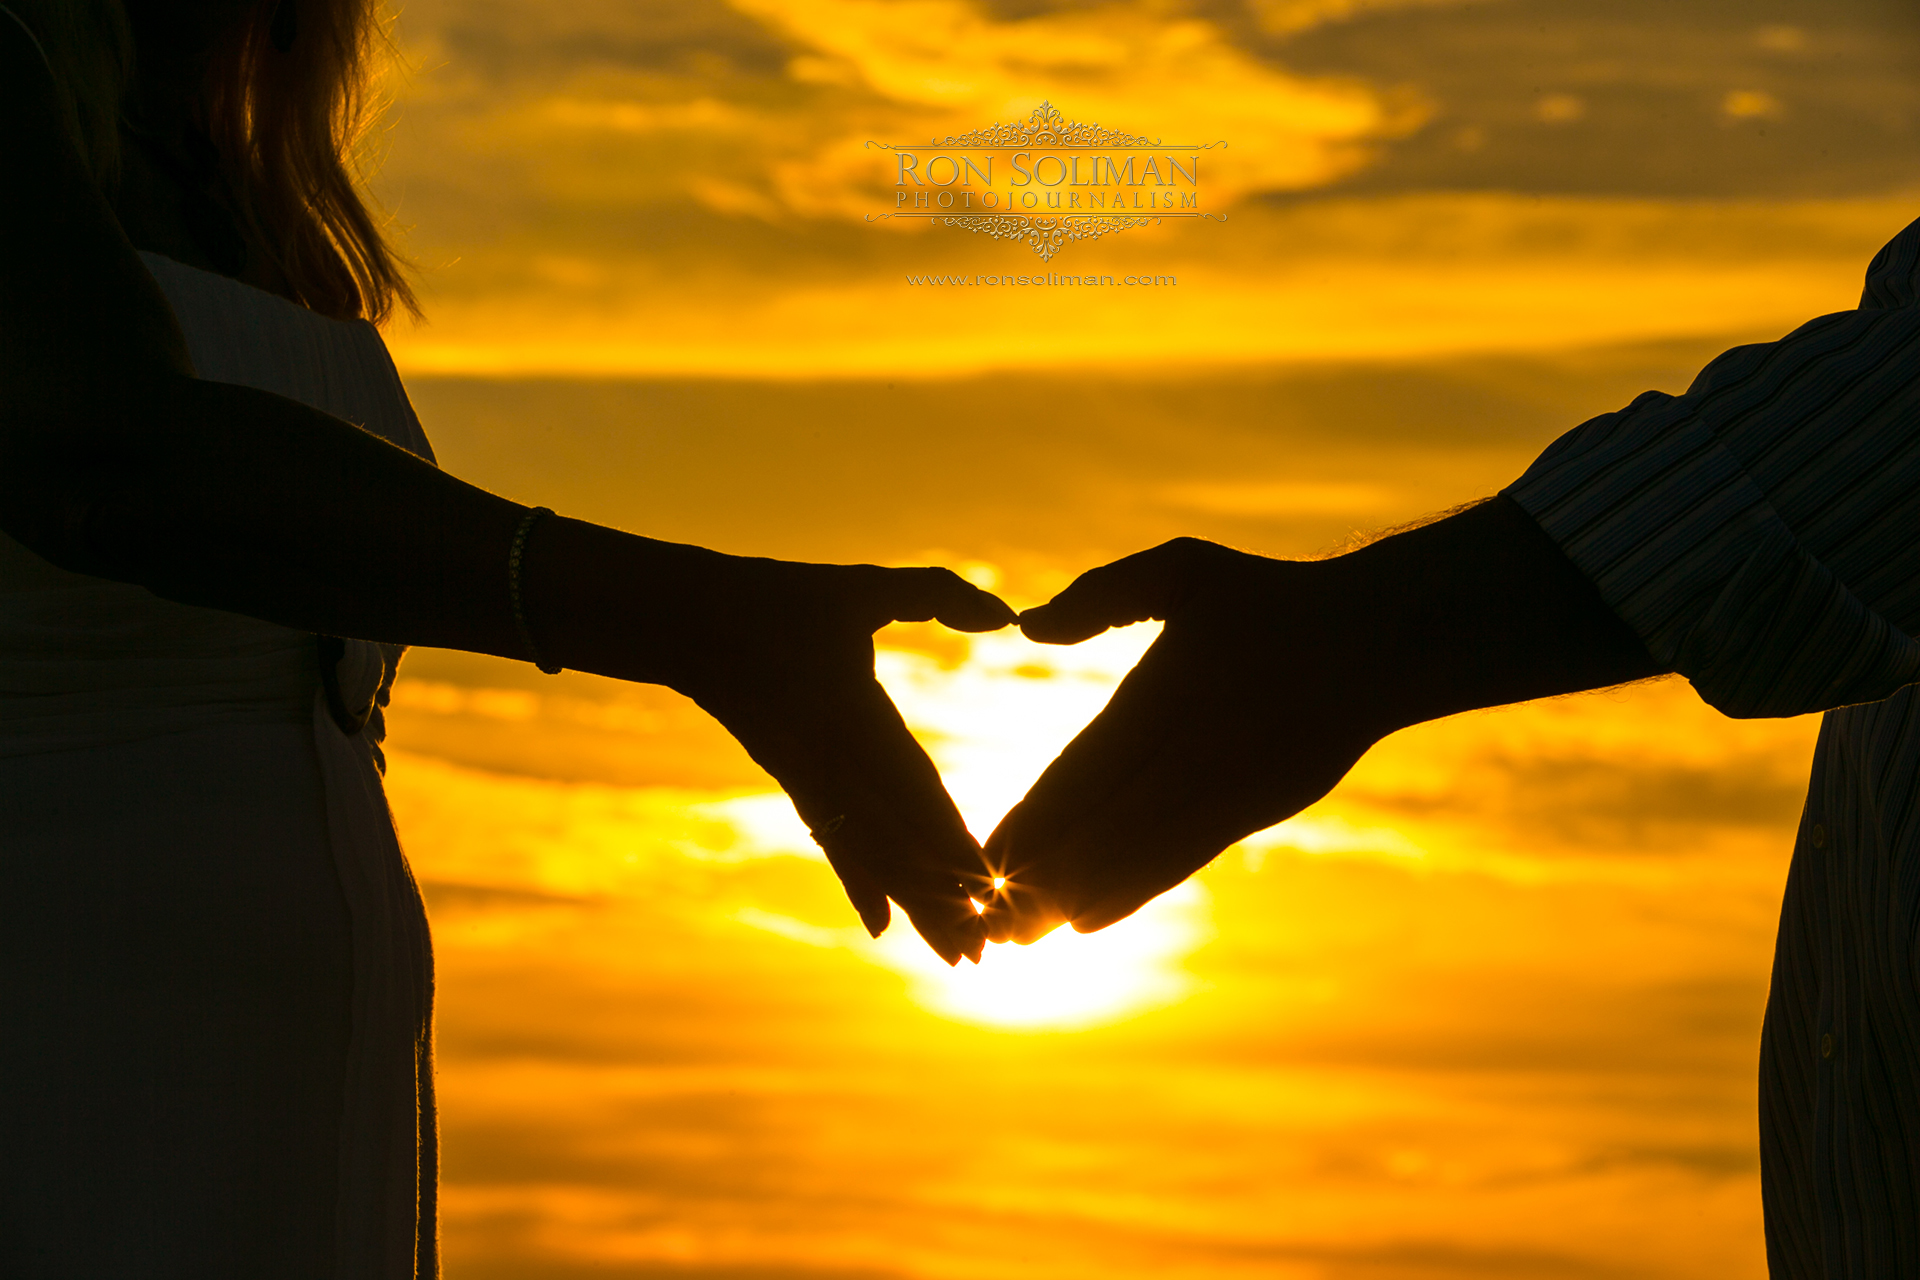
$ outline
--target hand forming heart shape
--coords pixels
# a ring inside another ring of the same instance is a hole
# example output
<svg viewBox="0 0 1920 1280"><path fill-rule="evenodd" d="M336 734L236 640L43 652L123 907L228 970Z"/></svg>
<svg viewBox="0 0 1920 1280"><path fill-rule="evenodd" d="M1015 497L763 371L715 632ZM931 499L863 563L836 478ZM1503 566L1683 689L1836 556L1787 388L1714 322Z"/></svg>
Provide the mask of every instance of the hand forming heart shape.
<svg viewBox="0 0 1920 1280"><path fill-rule="evenodd" d="M1644 678L1662 670L1586 578L1517 504L1500 497L1383 538L1350 554L1308 563L1268 559L1185 538L1090 571L1049 603L1019 616L1022 632L1043 643L1073 645L1111 627L1159 618L1165 629L1097 717L1072 741L986 841L985 853L998 885L984 913L990 939L1030 942L1065 921L1084 933L1120 920L1199 869L1236 841L1295 814L1328 793L1374 743L1400 728L1456 712Z"/></svg>
<svg viewBox="0 0 1920 1280"><path fill-rule="evenodd" d="M1084 574L1052 601L1017 617L1028 639L1074 645L1112 627L1158 618L1165 628L1104 708L1058 756L980 848L873 672L872 634L889 621L937 619L961 631L992 631L1016 619L1004 603L945 571L751 561L685 548L688 581L700 583L672 612L689 622L674 643L654 642L661 667L647 676L687 693L718 718L787 790L873 935L885 928L891 898L943 959L979 958L986 939L1031 942L1065 921L1087 933L1126 917L1244 837L1296 813L1329 792L1374 742L1402 727L1458 711L1601 686L1658 673L1638 639L1523 510L1498 498L1323 561L1279 561L1184 537Z"/></svg>

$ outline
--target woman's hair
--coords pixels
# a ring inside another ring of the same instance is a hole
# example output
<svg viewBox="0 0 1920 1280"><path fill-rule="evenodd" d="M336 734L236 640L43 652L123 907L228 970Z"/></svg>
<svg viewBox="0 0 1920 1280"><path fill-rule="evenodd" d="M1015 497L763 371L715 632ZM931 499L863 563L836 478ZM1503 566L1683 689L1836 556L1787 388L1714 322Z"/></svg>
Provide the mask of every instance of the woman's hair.
<svg viewBox="0 0 1920 1280"><path fill-rule="evenodd" d="M384 34L379 25L379 0L258 0L213 50L204 86L205 128L219 155L241 217L251 224L297 301L326 316L384 321L397 304L418 317L419 309L400 258L357 188L353 154L379 104L371 95L371 55ZM118 171L120 118L136 73L134 44L120 0L4 0L38 33L67 101L69 126L102 187L111 190Z"/></svg>
<svg viewBox="0 0 1920 1280"><path fill-rule="evenodd" d="M379 104L371 95L369 56L381 37L377 0L261 0L215 52L206 83L207 130L235 187L245 217L252 221L298 301L325 316L383 321L397 303L416 316L420 313L400 259L363 199L352 172L353 154Z"/></svg>

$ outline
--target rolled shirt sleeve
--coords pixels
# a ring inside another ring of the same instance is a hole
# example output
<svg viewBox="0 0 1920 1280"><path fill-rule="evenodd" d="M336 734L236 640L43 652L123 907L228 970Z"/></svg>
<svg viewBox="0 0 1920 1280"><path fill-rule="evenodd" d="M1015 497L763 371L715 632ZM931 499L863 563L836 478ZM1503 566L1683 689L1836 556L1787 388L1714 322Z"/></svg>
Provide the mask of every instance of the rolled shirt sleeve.
<svg viewBox="0 0 1920 1280"><path fill-rule="evenodd" d="M1734 348L1709 364L1683 396L1648 391L1624 409L1586 422L1558 440L1505 492L1533 516L1640 637L1655 661L1689 678L1705 701L1732 717L1784 716L1880 700L1920 675L1920 393L1920 315L1915 285L1920 269L1920 221L1915 221L1874 258L1860 309L1817 318L1777 342Z"/></svg>

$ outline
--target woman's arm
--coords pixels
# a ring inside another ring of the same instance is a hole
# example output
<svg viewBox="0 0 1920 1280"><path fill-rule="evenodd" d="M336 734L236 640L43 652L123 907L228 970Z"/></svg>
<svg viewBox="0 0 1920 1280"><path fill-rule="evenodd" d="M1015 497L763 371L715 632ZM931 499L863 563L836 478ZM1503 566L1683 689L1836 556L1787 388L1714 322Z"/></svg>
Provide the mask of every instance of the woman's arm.
<svg viewBox="0 0 1920 1280"><path fill-rule="evenodd" d="M281 396L196 380L174 319L62 127L57 90L32 41L15 22L0 19L0 171L0 528L56 566L141 585L164 597L324 633L529 658L508 593L508 551L527 509L464 482L361 429ZM715 714L787 790L822 842L870 931L885 928L890 896L946 959L979 952L981 928L966 894L982 880L978 849L928 762L872 675L871 632L889 621L935 618L965 630L993 630L1013 618L1003 603L944 571L801 565L728 556L551 517L534 526L520 578L527 617L545 662L678 688Z"/></svg>
<svg viewBox="0 0 1920 1280"><path fill-rule="evenodd" d="M143 584L169 598L245 612L302 629L516 655L520 643L502 587L507 546L522 509L443 473L367 432L299 403L259 391L197 381L170 307L123 233L63 126L58 91L29 36L15 21L0 20L0 108L9 122L0 149L0 528L61 568ZM419 548L403 567L383 547Z"/></svg>

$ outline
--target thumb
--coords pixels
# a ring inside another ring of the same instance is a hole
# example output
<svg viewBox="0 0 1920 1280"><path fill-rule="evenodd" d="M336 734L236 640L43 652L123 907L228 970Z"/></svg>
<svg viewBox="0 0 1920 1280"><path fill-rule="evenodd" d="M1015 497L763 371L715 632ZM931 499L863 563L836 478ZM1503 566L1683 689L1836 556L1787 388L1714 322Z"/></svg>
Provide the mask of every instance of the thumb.
<svg viewBox="0 0 1920 1280"><path fill-rule="evenodd" d="M1224 548L1195 538L1179 538L1084 573L1047 604L1023 612L1018 619L1021 630L1030 640L1050 644L1076 644L1111 628L1151 619L1164 619L1185 592L1189 574L1201 556Z"/></svg>
<svg viewBox="0 0 1920 1280"><path fill-rule="evenodd" d="M1016 621L1016 613L997 596L975 586L946 568L883 568L863 566L865 572L872 575L868 592L875 611L874 630L890 622L918 622L933 619L954 630L977 633L998 630Z"/></svg>

